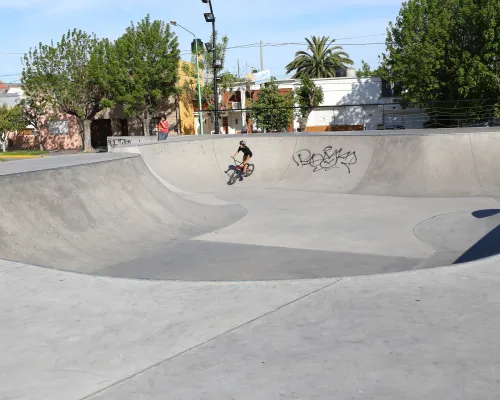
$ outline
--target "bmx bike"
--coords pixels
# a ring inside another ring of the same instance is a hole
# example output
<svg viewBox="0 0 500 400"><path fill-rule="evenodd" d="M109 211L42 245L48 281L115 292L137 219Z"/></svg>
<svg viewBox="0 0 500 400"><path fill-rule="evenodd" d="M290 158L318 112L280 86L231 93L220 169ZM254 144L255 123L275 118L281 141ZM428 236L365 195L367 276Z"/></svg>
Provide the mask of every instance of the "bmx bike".
<svg viewBox="0 0 500 400"><path fill-rule="evenodd" d="M238 161L234 159L235 164L236 166L227 183L229 185L233 185L236 181L238 178L243 177L243 167L244 169L243 163ZM248 164L247 167L247 171L245 177L248 177L252 175L255 169L254 164Z"/></svg>

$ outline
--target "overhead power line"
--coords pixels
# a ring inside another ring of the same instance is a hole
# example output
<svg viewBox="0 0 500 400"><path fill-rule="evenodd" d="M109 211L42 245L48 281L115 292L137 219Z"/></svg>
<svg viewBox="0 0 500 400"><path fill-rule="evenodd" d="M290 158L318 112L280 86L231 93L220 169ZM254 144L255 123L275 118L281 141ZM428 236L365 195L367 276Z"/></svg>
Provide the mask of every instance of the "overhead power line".
<svg viewBox="0 0 500 400"><path fill-rule="evenodd" d="M385 34L377 34L371 35L340 38L331 40L331 44L335 43L336 45L343 46L355 46L378 45L382 45L386 43L384 42L360 43L336 43L337 40L349 40L363 38L382 36L385 36ZM269 43L264 43L263 47L271 47L294 46L300 46L307 45L307 42L280 42L276 43L268 42ZM252 48L256 48L260 47L260 43L251 43L247 44L231 46L227 47L226 50L239 49ZM14 52L0 52L0 56L15 55L23 55L26 53ZM191 50L182 50L181 53L182 55L191 54Z"/></svg>
<svg viewBox="0 0 500 400"><path fill-rule="evenodd" d="M385 32L384 34L379 34L359 36L350 37L338 38L331 39L330 44L333 44L343 46L351 46L378 45L382 45L386 42L362 43L336 43L337 40L348 40L364 38L386 36ZM264 47L270 47L291 46L289 45L299 46L308 45L308 42L280 42L276 43L268 42L269 43L264 43ZM226 50L236 49L255 48L260 47L260 43L250 43L241 45L229 46ZM182 53L185 54L189 54L192 52L189 50L183 50Z"/></svg>

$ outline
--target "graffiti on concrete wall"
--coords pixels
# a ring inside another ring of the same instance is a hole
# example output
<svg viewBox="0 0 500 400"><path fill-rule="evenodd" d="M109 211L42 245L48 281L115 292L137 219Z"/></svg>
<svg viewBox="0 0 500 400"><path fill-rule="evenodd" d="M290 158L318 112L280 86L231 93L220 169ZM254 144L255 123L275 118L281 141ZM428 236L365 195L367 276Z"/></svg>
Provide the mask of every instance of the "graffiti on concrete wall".
<svg viewBox="0 0 500 400"><path fill-rule="evenodd" d="M131 144L131 141L128 139L108 139L107 142L109 146L114 148L118 146L127 145Z"/></svg>
<svg viewBox="0 0 500 400"><path fill-rule="evenodd" d="M332 146L328 146L324 148L322 153L315 153L308 149L303 149L298 151L294 154L293 159L297 166L303 167L308 166L313 168L313 172L326 171L343 166L351 173L351 167L357 163L356 151L346 151L344 152L342 148L334 150Z"/></svg>

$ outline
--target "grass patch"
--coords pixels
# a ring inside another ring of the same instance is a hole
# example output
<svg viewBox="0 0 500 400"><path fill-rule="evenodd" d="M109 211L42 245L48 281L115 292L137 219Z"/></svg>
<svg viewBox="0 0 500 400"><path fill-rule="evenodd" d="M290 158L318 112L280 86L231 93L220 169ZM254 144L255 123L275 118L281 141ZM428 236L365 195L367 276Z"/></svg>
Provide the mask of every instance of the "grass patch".
<svg viewBox="0 0 500 400"><path fill-rule="evenodd" d="M49 153L48 151L32 150L18 150L14 151L0 152L0 157L19 156L35 156L47 154Z"/></svg>

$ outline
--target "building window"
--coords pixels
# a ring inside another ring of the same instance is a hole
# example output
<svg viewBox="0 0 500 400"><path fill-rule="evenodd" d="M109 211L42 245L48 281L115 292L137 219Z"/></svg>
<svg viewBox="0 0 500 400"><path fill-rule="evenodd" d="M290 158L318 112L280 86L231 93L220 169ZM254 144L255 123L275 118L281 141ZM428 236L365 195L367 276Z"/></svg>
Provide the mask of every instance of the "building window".
<svg viewBox="0 0 500 400"><path fill-rule="evenodd" d="M239 121L238 119L235 119L235 124L238 125Z"/></svg>
<svg viewBox="0 0 500 400"><path fill-rule="evenodd" d="M65 135L69 133L68 120L60 120L56 121L50 121L48 125L49 133L52 135Z"/></svg>

